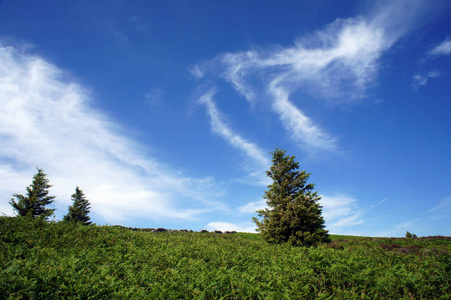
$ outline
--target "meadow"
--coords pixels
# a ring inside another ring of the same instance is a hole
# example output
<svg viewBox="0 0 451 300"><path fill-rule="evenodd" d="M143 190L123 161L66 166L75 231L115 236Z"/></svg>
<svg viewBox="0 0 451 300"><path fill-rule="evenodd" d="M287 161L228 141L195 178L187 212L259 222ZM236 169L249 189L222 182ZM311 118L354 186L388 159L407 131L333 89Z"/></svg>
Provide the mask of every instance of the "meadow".
<svg viewBox="0 0 451 300"><path fill-rule="evenodd" d="M0 217L0 299L451 299L450 267L451 238L435 237L413 239L397 238L369 238L331 235L332 243L309 248L267 244L259 235L242 233L226 234L187 232L166 232L156 233L129 230L110 226L84 226L63 222L30 221L24 218Z"/></svg>

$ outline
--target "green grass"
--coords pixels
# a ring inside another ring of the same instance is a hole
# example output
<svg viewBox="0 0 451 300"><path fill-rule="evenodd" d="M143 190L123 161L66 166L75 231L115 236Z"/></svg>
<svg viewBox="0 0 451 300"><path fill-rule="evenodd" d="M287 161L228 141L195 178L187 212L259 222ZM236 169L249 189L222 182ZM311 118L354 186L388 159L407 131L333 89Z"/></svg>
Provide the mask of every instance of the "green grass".
<svg viewBox="0 0 451 300"><path fill-rule="evenodd" d="M0 217L0 299L237 299L451 299L450 266L451 239L399 239L332 236L333 243L312 248L297 248L286 245L268 245L256 234L227 234L166 232L162 233L136 232L108 226L76 226L64 223L31 222L21 218Z"/></svg>

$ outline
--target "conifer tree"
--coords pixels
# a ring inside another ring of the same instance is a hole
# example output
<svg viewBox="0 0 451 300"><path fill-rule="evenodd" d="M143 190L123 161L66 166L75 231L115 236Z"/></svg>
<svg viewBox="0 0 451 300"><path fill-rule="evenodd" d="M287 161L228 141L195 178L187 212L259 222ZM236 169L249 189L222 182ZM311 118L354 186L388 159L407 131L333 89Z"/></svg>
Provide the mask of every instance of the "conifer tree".
<svg viewBox="0 0 451 300"><path fill-rule="evenodd" d="M289 156L285 155L286 151L277 148L271 153L273 156L272 160L273 164L268 172L266 171L268 177L272 179L273 183L267 187L270 189L266 191L264 197L269 208L262 209L256 212L263 219L252 218L258 227L257 229L268 242L273 243L283 243L287 242L296 246L312 246L322 242L330 242L327 229L325 230L324 220L322 216L322 208L318 202L320 198L315 191L313 193L314 184L307 182L311 175L305 171L299 171L299 163L294 160L295 156Z"/></svg>
<svg viewBox="0 0 451 300"><path fill-rule="evenodd" d="M49 196L49 191L48 191L51 186L47 178L47 174L41 169L37 168L38 172L33 176L33 180L31 185L26 188L27 196L24 196L20 194L14 194L12 199L9 202L17 212L19 216L26 216L34 218L40 217L47 218L52 215L55 209L46 208L46 205L53 203L55 196ZM17 202L13 199L16 198Z"/></svg>
<svg viewBox="0 0 451 300"><path fill-rule="evenodd" d="M64 216L64 220L78 223L82 223L84 225L89 225L93 222L90 222L90 218L88 215L90 211L90 203L86 198L82 190L81 191L77 185L75 192L71 197L73 204L69 207L68 214Z"/></svg>

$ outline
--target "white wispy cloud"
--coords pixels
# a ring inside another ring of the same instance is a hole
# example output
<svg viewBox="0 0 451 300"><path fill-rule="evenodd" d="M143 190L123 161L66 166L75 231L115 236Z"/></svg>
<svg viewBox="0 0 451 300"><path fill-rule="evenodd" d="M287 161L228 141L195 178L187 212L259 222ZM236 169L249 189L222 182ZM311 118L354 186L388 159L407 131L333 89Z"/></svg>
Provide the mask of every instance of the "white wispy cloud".
<svg viewBox="0 0 451 300"><path fill-rule="evenodd" d="M279 113L282 122L287 130L291 132L294 140L300 142L304 148L313 152L318 149L321 150L336 150L336 138L333 138L317 126L299 109L288 100L288 95L284 89L279 87L271 86L270 89L274 96L273 109Z"/></svg>
<svg viewBox="0 0 451 300"><path fill-rule="evenodd" d="M430 78L431 79L440 76L440 73L436 71L432 71L424 74L417 74L413 76L413 84L412 84L414 88L418 88L422 86L426 85Z"/></svg>
<svg viewBox="0 0 451 300"><path fill-rule="evenodd" d="M446 219L447 218L449 219L451 216L451 196L449 196L430 209L429 212L434 220Z"/></svg>
<svg viewBox="0 0 451 300"><path fill-rule="evenodd" d="M242 213L254 213L258 210L259 210L263 209L267 207L266 200L262 198L261 200L247 203L247 204L238 208L238 211Z"/></svg>
<svg viewBox="0 0 451 300"><path fill-rule="evenodd" d="M253 104L255 100L255 93L251 84L248 84L247 78L255 67L260 63L258 59L258 54L253 51L247 51L234 54L228 53L220 57L221 63L225 65L227 69L220 75L223 77L229 82L230 82L235 89L248 101Z"/></svg>
<svg viewBox="0 0 451 300"><path fill-rule="evenodd" d="M215 93L214 89L211 89L198 99L198 103L204 105L210 118L212 131L216 134L224 138L229 144L243 152L246 156L248 161L251 161L251 166L249 166L251 172L250 175L258 180L259 184L267 185L267 181L264 170L269 167L270 162L263 150L262 150L255 144L249 142L231 129L226 123L223 116L219 111L213 99Z"/></svg>
<svg viewBox="0 0 451 300"><path fill-rule="evenodd" d="M164 95L164 91L162 89L158 88L153 88L146 92L144 96L145 100L145 103L151 107L157 107L161 105L162 103L162 96Z"/></svg>
<svg viewBox="0 0 451 300"><path fill-rule="evenodd" d="M387 201L387 199L383 199L381 200L375 204L370 206L370 209L372 209L378 206Z"/></svg>
<svg viewBox="0 0 451 300"><path fill-rule="evenodd" d="M363 211L357 208L356 204L357 200L351 197L344 195L337 195L331 196L321 195L320 203L323 207L323 215L326 222L327 229L332 232L339 232L346 227L358 225L363 223Z"/></svg>
<svg viewBox="0 0 451 300"><path fill-rule="evenodd" d="M185 219L192 219L204 212L219 209L226 209L225 205L211 200L216 194L213 188L214 182L212 178L195 179L178 175L167 166L156 161L147 155L147 149L126 136L126 132L106 116L92 106L90 92L78 84L68 79L63 71L39 57L24 53L12 47L2 47L0 51L0 142L0 183L1 209L5 209L12 193L24 193L25 187L31 183L32 175L36 172L35 166L42 168L47 172L53 186L50 192L57 196L56 207L60 213L65 213L70 201L70 196L77 185L85 192L93 207L92 214L105 222L116 222L142 218L160 220L164 218Z"/></svg>
<svg viewBox="0 0 451 300"><path fill-rule="evenodd" d="M388 9L380 11L378 15L366 19L362 17L346 19L339 19L311 35L298 39L293 46L261 50L253 50L222 54L215 58L196 65L194 74L201 73L206 78L223 78L241 95L253 105L262 101L271 101L274 112L278 114L280 120L295 142L304 150L311 153L318 151L336 152L339 148L337 138L319 125L300 108L306 99L300 98L298 91L313 98L339 103L359 100L365 97L367 88L377 75L379 58L393 43L400 34L399 30L395 33L392 19L395 15L387 13Z"/></svg>
<svg viewBox="0 0 451 300"><path fill-rule="evenodd" d="M428 54L432 56L445 56L451 54L451 39L447 38L444 41L429 51Z"/></svg>
<svg viewBox="0 0 451 300"><path fill-rule="evenodd" d="M198 65L197 65L193 66L193 67L189 69L189 71L194 77L199 79L203 77L204 75L203 71L200 69Z"/></svg>
<svg viewBox="0 0 451 300"><path fill-rule="evenodd" d="M417 74L413 76L413 81L414 79L413 85L414 87L418 87L426 85L427 81L428 81L428 77L420 74Z"/></svg>
<svg viewBox="0 0 451 300"><path fill-rule="evenodd" d="M241 232L256 233L256 226L251 223L252 222L241 223L235 224L237 223L221 222L217 221L219 222L212 222L207 225L207 229L211 231L215 230L226 231L234 231Z"/></svg>

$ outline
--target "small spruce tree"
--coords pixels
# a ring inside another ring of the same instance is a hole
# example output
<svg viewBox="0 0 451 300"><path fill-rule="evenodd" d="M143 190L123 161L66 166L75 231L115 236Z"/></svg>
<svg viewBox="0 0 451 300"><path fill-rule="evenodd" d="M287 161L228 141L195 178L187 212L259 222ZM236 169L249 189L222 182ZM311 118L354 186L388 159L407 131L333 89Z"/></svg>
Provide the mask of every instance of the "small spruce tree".
<svg viewBox="0 0 451 300"><path fill-rule="evenodd" d="M49 189L51 186L47 178L47 174L41 169L37 168L38 172L33 176L33 180L31 185L26 188L27 196L24 196L20 194L14 194L12 199L9 202L17 212L19 216L25 216L33 218L41 217L46 219L53 214L55 209L46 208L47 205L53 203L55 196L49 196ZM16 198L17 202L13 199Z"/></svg>
<svg viewBox="0 0 451 300"><path fill-rule="evenodd" d="M64 216L63 220L79 223L85 225L89 225L93 222L90 222L90 218L88 215L90 211L90 203L86 198L82 190L81 191L77 185L75 192L71 197L73 202L72 206L70 206L68 210L68 214Z"/></svg>
<svg viewBox="0 0 451 300"><path fill-rule="evenodd" d="M315 185L307 182L310 175L304 171L299 171L299 163L294 160L296 156L289 156L285 155L286 151L277 148L271 153L273 156L273 164L266 173L272 179L273 183L267 187L270 189L266 191L264 197L269 208L262 209L257 212L261 220L254 217L253 219L264 239L271 243L283 243L287 242L296 246L313 246L321 242L330 242L327 229L325 230L324 220L322 216L322 208L317 201L321 198L313 190Z"/></svg>

